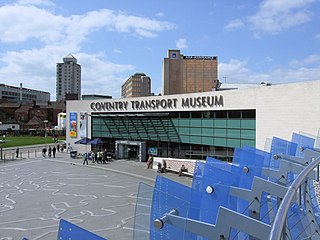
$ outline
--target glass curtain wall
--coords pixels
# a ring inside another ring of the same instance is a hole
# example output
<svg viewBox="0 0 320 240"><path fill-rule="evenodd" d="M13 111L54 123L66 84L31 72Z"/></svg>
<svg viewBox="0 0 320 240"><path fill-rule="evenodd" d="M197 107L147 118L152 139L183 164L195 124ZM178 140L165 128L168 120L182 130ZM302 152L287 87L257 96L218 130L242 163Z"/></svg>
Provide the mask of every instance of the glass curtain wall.
<svg viewBox="0 0 320 240"><path fill-rule="evenodd" d="M256 124L255 117L255 110L238 110L236 111L204 111L182 112L160 113L122 114L92 114L92 136L97 137L106 138L113 141L118 140L145 141L148 147L157 147L159 150L158 155L164 157L171 157L195 159L205 159L206 155L229 161L232 157L234 148L238 147L249 146L255 147Z"/></svg>

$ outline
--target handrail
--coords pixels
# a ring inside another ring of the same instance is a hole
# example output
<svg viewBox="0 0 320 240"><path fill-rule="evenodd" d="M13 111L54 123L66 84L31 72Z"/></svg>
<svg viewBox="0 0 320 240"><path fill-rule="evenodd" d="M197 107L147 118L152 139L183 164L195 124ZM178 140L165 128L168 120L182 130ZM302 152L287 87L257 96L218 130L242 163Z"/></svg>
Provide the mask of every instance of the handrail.
<svg viewBox="0 0 320 240"><path fill-rule="evenodd" d="M305 179L309 174L311 172L320 164L320 156L313 161L305 168L300 173L293 182L291 186L289 186L288 190L281 203L272 226L268 240L277 240L281 239L282 232L284 228L285 223L290 205L297 191Z"/></svg>

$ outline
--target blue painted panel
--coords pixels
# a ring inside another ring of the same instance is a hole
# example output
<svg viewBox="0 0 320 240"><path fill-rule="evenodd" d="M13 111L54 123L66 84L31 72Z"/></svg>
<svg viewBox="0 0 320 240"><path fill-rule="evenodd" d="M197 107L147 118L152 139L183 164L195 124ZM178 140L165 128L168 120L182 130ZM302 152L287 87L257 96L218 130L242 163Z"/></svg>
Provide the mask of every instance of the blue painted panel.
<svg viewBox="0 0 320 240"><path fill-rule="evenodd" d="M296 155L299 144L310 144L309 139L295 135L292 142L277 138L273 138L270 154L252 147L245 147L241 149L235 149L234 153L233 164L231 164L209 157L205 163L201 162L196 162L193 181L191 188L160 176L157 177L155 187L153 193L150 222L150 232L149 239L160 240L179 239L204 240L204 238L188 232L186 228L186 223L178 228L166 223L162 230L154 229L153 222L156 218L160 218L173 209L176 209L181 217L193 219L208 223L215 224L218 216L219 207L223 206L249 216L248 207L253 203L235 197L230 195L230 186L238 187L251 190L254 176L265 178L262 174L262 168L269 167L276 170L280 167L273 159L273 155L281 153L291 155ZM290 209L287 220L289 227L292 239L299 239L310 236L310 227L304 210L293 204ZM260 204L260 220L267 224L271 224L278 206L277 198L274 196L269 196L268 193L263 192L259 198ZM248 237L246 233L239 232L235 229L231 229L231 239L245 239ZM208 194L206 190L208 186L213 187L213 194ZM319 214L319 209L314 208L317 214ZM249 170L247 172L243 171L245 167Z"/></svg>
<svg viewBox="0 0 320 240"><path fill-rule="evenodd" d="M205 166L206 164L203 162L197 161L194 168L194 174L192 182L192 189L197 190L195 191L200 191L202 189L202 185Z"/></svg>
<svg viewBox="0 0 320 240"><path fill-rule="evenodd" d="M206 168L210 165L214 166L214 167L223 169L227 172L231 173L230 179L226 179L230 182L231 186L242 187L240 188L251 189L252 187L253 178L256 176L264 178L262 175L262 171L263 167L269 166L270 157L270 153L265 152L251 147L246 147L241 149L236 148L234 152L233 165L211 158L207 158L207 163ZM249 203L242 199L238 199L230 197L228 207L240 213L248 215L248 207ZM260 216L262 219L262 221L269 224L271 220L269 216L270 211L268 203L269 201L268 194L263 192L260 201L261 205L260 212ZM273 211L277 211L277 205L275 200L273 206ZM224 176L230 176L226 172L223 176L218 176L221 182ZM248 173L244 173L243 170L244 166L248 168ZM207 176L202 176L203 180L206 181ZM213 170L212 175L215 174Z"/></svg>
<svg viewBox="0 0 320 240"><path fill-rule="evenodd" d="M311 232L310 225L310 221L309 223L308 218L306 215L306 211L299 206L298 204L294 203L292 203L289 209L287 217L287 221L289 232L291 236L291 239L309 239L307 238L315 234Z"/></svg>
<svg viewBox="0 0 320 240"><path fill-rule="evenodd" d="M198 198L197 192L186 186L168 179L161 176L157 176L157 177L153 194L152 203L151 215L150 222L150 238L148 239L155 240L187 239L189 240L196 239L196 235L185 231L184 227L180 228L176 228L169 224L165 224L162 229L155 229L153 223L155 219L163 217L167 213L174 209L176 209L181 217L185 217L189 216L193 218L192 214L189 214L191 194L194 198Z"/></svg>
<svg viewBox="0 0 320 240"><path fill-rule="evenodd" d="M200 204L198 205L200 209L199 220L212 224L216 224L216 219L218 212L220 206L229 207L229 202L230 194L229 196L230 187L232 184L233 177L231 172L224 171L223 169L217 168L213 166L206 165L204 175L202 187L201 192L202 193L201 197ZM210 185L213 189L212 194L208 194L205 189Z"/></svg>
<svg viewBox="0 0 320 240"><path fill-rule="evenodd" d="M270 168L277 169L279 169L279 164L281 163L277 160L274 160L273 157L276 154L285 154L293 156L295 156L297 149L297 144L286 140L275 137L274 136L272 140L270 153L271 155L270 164Z"/></svg>
<svg viewBox="0 0 320 240"><path fill-rule="evenodd" d="M139 183L139 189L138 191L136 204L135 211L134 225L133 240L149 240L149 232L150 220L152 201L152 197L154 189L154 187L143 183Z"/></svg>
<svg viewBox="0 0 320 240"><path fill-rule="evenodd" d="M292 142L297 144L296 156L301 157L305 156L304 155L304 151L301 151L301 148L313 148L315 144L315 139L300 134L294 133L292 135Z"/></svg>
<svg viewBox="0 0 320 240"><path fill-rule="evenodd" d="M61 219L59 224L59 228L57 240L89 240L87 239L94 240L107 240L91 232L80 227L65 220Z"/></svg>

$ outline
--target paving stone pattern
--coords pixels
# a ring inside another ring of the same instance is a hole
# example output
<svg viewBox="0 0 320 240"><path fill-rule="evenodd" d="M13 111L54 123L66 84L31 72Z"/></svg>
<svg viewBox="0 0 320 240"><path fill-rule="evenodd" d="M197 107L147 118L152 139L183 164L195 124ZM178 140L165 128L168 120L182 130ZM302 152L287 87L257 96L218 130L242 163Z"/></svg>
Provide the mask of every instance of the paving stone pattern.
<svg viewBox="0 0 320 240"><path fill-rule="evenodd" d="M96 164L82 165L82 159L72 159L66 154L59 153L56 159L39 158L0 162L0 240L20 240L24 237L31 239L55 240L57 236L58 225L61 218L65 219L110 240L115 239L119 240L132 239L135 204L139 183L143 182L152 186L157 174L155 169L146 169L145 163L122 160L116 160L106 164ZM179 177L175 174L165 173L165 176L190 186L192 179L185 177Z"/></svg>

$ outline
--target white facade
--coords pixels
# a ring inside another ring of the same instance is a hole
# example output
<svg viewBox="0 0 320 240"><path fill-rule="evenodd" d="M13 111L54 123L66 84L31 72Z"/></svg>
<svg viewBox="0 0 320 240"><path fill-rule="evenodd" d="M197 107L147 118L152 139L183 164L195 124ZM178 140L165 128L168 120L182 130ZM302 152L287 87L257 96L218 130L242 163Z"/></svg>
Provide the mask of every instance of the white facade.
<svg viewBox="0 0 320 240"><path fill-rule="evenodd" d="M58 122L56 129L59 130L65 130L66 128L66 113L60 112L62 113L58 113L57 116L57 124Z"/></svg>
<svg viewBox="0 0 320 240"><path fill-rule="evenodd" d="M21 83L19 87L11 86L3 84L0 84L0 99L4 99L9 101L16 102L22 101L23 102L30 102L35 101L38 103L46 103L51 100L50 99L50 94L51 93L42 91L24 88L23 88Z"/></svg>
<svg viewBox="0 0 320 240"><path fill-rule="evenodd" d="M264 149L266 139L270 139L274 136L285 139L290 140L293 132L301 132L316 135L320 126L320 80L277 85L267 86L260 86L243 89L224 91L162 96L155 96L140 98L112 99L91 100L79 101L67 101L67 142L72 144L76 141L80 139L79 134L77 138L70 138L69 134L70 128L70 112L76 112L78 116L78 123L80 111L89 113L88 126L88 137L91 138L91 125L90 114L93 112L105 113L104 112L119 114L128 112L132 113L151 112L186 111L209 110L233 110L256 109L256 147L260 149ZM191 99L196 101L196 106L192 107L186 105L186 99ZM208 106L208 98L217 100L213 106Z"/></svg>
<svg viewBox="0 0 320 240"><path fill-rule="evenodd" d="M16 131L20 130L20 125L15 123L9 124L4 124L0 123L0 129L1 131L5 131L9 129L14 130L18 130Z"/></svg>

